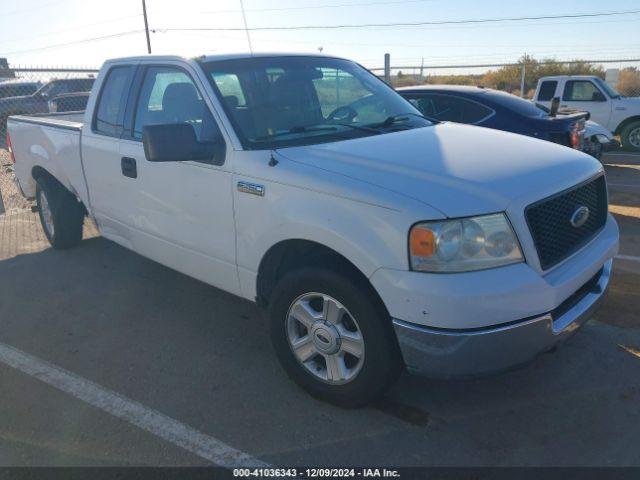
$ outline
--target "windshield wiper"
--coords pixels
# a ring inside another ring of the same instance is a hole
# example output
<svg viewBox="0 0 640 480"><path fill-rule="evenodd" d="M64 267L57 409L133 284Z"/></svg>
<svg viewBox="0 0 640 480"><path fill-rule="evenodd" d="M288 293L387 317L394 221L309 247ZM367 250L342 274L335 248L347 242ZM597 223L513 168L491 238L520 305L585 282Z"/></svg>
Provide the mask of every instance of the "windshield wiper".
<svg viewBox="0 0 640 480"><path fill-rule="evenodd" d="M410 119L408 117L412 116L420 118L428 121L432 123L439 123L439 121L425 117L426 116L415 113L409 112L407 113L392 115L388 117L382 122L378 124L370 125L370 127L376 128L387 128L392 126L395 124L405 122Z"/></svg>
<svg viewBox="0 0 640 480"><path fill-rule="evenodd" d="M331 123L323 124L319 124L317 125L322 125L333 126L331 125L346 127L354 129L371 133L379 134L384 133L379 130L370 126L360 125L356 124L352 124L338 123L333 122Z"/></svg>
<svg viewBox="0 0 640 480"><path fill-rule="evenodd" d="M304 126L294 126L288 130L271 134L264 136L258 137L254 140L266 140L278 137L295 134L302 133L311 132L334 131L339 130L335 127L316 127L312 128Z"/></svg>
<svg viewBox="0 0 640 480"><path fill-rule="evenodd" d="M318 124L303 126L295 126L286 131L280 132L265 136L256 138L256 140L266 140L277 137L301 133L311 132L334 131L338 131L338 126L345 127L376 134L382 133L381 131L371 127L366 126L338 123L332 123L324 124L320 123Z"/></svg>

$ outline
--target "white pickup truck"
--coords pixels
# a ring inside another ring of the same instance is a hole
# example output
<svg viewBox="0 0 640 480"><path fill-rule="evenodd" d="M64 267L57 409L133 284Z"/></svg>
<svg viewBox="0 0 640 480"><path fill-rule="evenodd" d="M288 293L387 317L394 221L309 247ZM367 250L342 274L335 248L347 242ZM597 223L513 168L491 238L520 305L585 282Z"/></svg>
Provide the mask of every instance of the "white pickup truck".
<svg viewBox="0 0 640 480"><path fill-rule="evenodd" d="M392 89L356 63L334 57L266 54L184 58L151 56L110 60L103 66L90 97L83 121L73 115L10 117L9 139L19 186L27 197L36 197L44 232L55 249L79 245L85 216L91 217L104 237L174 269L266 307L273 344L286 372L313 395L341 405L360 406L386 390L403 369L439 377L482 374L524 363L570 336L587 320L605 293L618 243L618 227L609 212L603 165L585 154L555 144L495 130L427 120Z"/></svg>
<svg viewBox="0 0 640 480"><path fill-rule="evenodd" d="M613 88L600 78L596 76L550 76L540 78L534 96L534 101L549 108L554 98L560 98L560 109L571 109L590 112L591 120L606 128L615 135L620 135L622 145L629 150L640 151L640 97L623 97Z"/></svg>

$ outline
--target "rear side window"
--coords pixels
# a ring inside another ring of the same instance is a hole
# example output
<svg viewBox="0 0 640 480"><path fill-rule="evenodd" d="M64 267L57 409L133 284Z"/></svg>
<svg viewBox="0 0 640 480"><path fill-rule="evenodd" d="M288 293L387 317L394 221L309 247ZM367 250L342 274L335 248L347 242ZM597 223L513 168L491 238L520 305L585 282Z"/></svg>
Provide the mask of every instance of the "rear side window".
<svg viewBox="0 0 640 480"><path fill-rule="evenodd" d="M115 136L119 136L123 128L124 100L127 93L127 88L133 67L129 66L115 67L109 71L107 78L102 88L96 109L96 114L94 124L94 130L105 135Z"/></svg>
<svg viewBox="0 0 640 480"><path fill-rule="evenodd" d="M599 101L597 96L603 96L599 89L595 86L593 82L586 80L574 80L570 81L567 81L565 87L563 94L563 101Z"/></svg>
<svg viewBox="0 0 640 480"><path fill-rule="evenodd" d="M538 97L538 101L551 101L555 94L557 87L558 81L547 81L543 81L541 85Z"/></svg>
<svg viewBox="0 0 640 480"><path fill-rule="evenodd" d="M493 110L479 103L459 97L451 95L425 94L408 96L409 100L427 117L436 119L442 121L450 121L459 123L472 124L481 122L492 114Z"/></svg>

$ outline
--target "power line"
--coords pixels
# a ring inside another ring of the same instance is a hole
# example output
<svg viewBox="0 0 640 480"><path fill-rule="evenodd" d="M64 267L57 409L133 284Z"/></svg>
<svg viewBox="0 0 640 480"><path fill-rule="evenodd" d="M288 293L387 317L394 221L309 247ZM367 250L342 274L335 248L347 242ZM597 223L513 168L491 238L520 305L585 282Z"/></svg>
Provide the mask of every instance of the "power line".
<svg viewBox="0 0 640 480"><path fill-rule="evenodd" d="M317 46L319 42L327 45L344 46L383 47L387 48L391 47L406 48L455 48L460 49L479 48L500 49L525 48L531 48L531 43L521 44L497 45L494 43L469 43L465 44L435 43L431 41L427 41L417 44L386 42L381 43L373 42L342 42L323 39L321 40L295 40L288 38L277 38L262 36L260 37L252 36L253 40L262 43L275 43L309 45ZM628 47L628 43L624 44L605 44L601 43L593 44L580 43L576 44L569 44L563 43L561 47L557 47L558 43L535 44L535 48L548 48L555 47L551 53L562 50L571 53L576 49L581 48L585 51L592 48L598 51L604 49L609 50L614 49L637 49L634 47ZM215 34L215 32L199 31L183 32L208 38L227 39L238 40L237 36ZM153 33L174 33L179 34L180 32L167 31L164 29L157 29ZM514 54L521 54L520 50Z"/></svg>
<svg viewBox="0 0 640 480"><path fill-rule="evenodd" d="M245 9L245 12L257 12L282 11L316 9L342 8L346 7L369 6L384 5L417 3L432 2L437 0L391 0L393 1L370 2L345 3L339 4L310 5L308 6L281 7L263 8ZM242 11L240 10L227 9L229 10L224 10L202 11L200 13L212 14L223 13L238 13Z"/></svg>
<svg viewBox="0 0 640 480"><path fill-rule="evenodd" d="M174 28L170 28L154 29L153 31L242 31L299 30L340 29L378 28L383 27L405 27L439 25L479 24L486 23L540 20L586 18L601 17L640 13L640 10L621 11L578 14L550 15L532 16L476 19L433 21L409 22L381 23L356 24L318 25L288 26L271 26L246 28L238 27L224 27L212 28L208 27Z"/></svg>
<svg viewBox="0 0 640 480"><path fill-rule="evenodd" d="M144 32L144 29L134 30L125 32L121 32L109 35L101 36L70 42L34 48L16 51L1 53L0 56L5 56L44 50L59 48L68 46L96 41L113 38L125 36L139 33Z"/></svg>
<svg viewBox="0 0 640 480"><path fill-rule="evenodd" d="M9 41L3 41L3 43L12 43L23 40L28 39L32 39L39 38L66 33L70 31L74 31L81 30L94 26L117 22L127 19L141 16L141 14L137 14L135 15L131 15L105 20L98 22L91 23L80 26L72 27L60 30L45 32L35 35L31 35L20 37L13 37L13 35Z"/></svg>

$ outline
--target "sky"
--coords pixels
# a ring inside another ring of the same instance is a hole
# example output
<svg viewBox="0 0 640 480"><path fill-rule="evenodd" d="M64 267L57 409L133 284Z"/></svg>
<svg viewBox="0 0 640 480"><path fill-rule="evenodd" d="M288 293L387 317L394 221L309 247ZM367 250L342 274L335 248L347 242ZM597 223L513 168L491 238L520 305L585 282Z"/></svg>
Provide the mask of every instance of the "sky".
<svg viewBox="0 0 640 480"><path fill-rule="evenodd" d="M514 62L525 52L537 57L604 59L640 58L640 1L636 0L610 0L606 2L591 0L479 1L465 0L243 0L248 28L376 23L431 22L531 16L594 13L635 10L639 12L598 18L532 20L475 24L300 30L255 30L250 32L253 50L257 52L318 52L350 58L368 67L382 67L384 53L391 53L392 65L460 65ZM0 57L7 57L11 66L99 67L106 58L147 54L141 0L0 0ZM190 56L250 51L238 0L146 0L153 53ZM236 31L174 31L181 28L230 28Z"/></svg>

